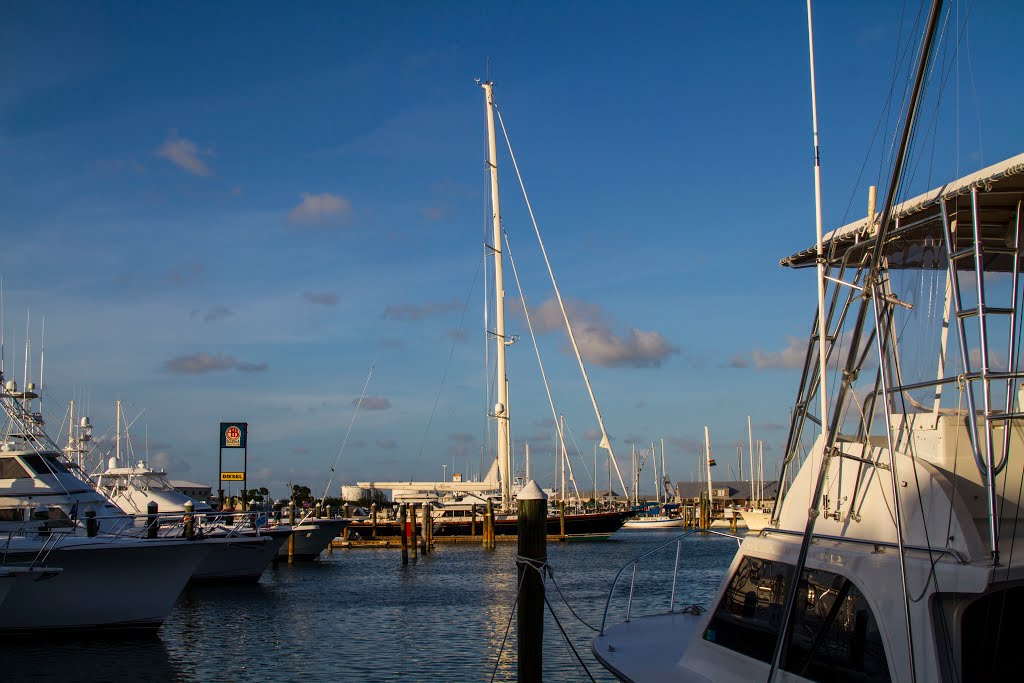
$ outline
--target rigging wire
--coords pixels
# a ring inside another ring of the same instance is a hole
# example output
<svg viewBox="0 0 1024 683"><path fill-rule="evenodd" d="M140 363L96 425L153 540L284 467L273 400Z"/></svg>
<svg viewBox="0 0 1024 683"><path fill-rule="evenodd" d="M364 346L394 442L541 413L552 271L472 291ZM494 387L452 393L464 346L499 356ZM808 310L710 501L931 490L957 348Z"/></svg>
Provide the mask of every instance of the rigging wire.
<svg viewBox="0 0 1024 683"><path fill-rule="evenodd" d="M371 364L360 395L354 410L349 424L342 441L337 451L335 459L330 468L331 474L325 487L324 493L320 500L326 499L332 485L335 472L346 445L357 415L364 399L371 378L375 367L376 359Z"/></svg>
<svg viewBox="0 0 1024 683"><path fill-rule="evenodd" d="M438 404L451 364L455 349L461 334L472 293L480 272L479 262L471 286L464 303L459 322L442 376L423 435L410 477L410 483L415 480L415 472L420 463L432 422L435 416Z"/></svg>
<svg viewBox="0 0 1024 683"><path fill-rule="evenodd" d="M542 360L526 302L525 296L512 253L508 235L503 226L502 232L520 299L537 360L552 416L555 423L558 436L558 443L564 445L564 429L554 406L550 386ZM569 465L570 478L576 491L577 498L579 499L579 494L575 479L570 461Z"/></svg>
<svg viewBox="0 0 1024 683"><path fill-rule="evenodd" d="M625 489L625 485L611 446L597 402L574 334L572 330L561 294L553 274L553 270L544 245L532 207L525 189L525 185L508 136L500 110L495 103L494 108L504 136L511 160L519 182L524 198L541 250L563 318L565 322L568 336L577 358L602 434L601 446L607 450L620 481L620 485Z"/></svg>

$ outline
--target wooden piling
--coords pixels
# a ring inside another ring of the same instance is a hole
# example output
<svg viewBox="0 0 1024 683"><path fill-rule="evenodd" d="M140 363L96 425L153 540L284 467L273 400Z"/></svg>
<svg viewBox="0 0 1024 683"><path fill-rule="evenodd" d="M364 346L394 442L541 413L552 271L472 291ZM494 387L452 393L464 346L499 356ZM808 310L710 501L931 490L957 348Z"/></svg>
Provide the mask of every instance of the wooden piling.
<svg viewBox="0 0 1024 683"><path fill-rule="evenodd" d="M295 519L295 505L294 501L290 501L288 508L288 524L293 527L292 532L289 536L288 541L287 561L289 565L294 565L294 559L295 531L294 529Z"/></svg>
<svg viewBox="0 0 1024 683"><path fill-rule="evenodd" d="M547 496L532 479L520 491L517 496L519 505L518 524L518 549L517 570L519 590L517 611L518 647L517 680L523 682L542 681L544 616L545 610L545 589L543 572L546 564L546 544Z"/></svg>
<svg viewBox="0 0 1024 683"><path fill-rule="evenodd" d="M400 530L401 542L402 562L403 566L408 564L408 537L407 514L407 505L403 503L400 507Z"/></svg>
<svg viewBox="0 0 1024 683"><path fill-rule="evenodd" d="M371 518L372 522L371 533L371 538L376 538L377 534L377 504L372 502L371 507Z"/></svg>
<svg viewBox="0 0 1024 683"><path fill-rule="evenodd" d="M470 537L472 538L476 536L476 521L477 505L473 504L471 507L471 516Z"/></svg>
<svg viewBox="0 0 1024 683"><path fill-rule="evenodd" d="M418 558L418 535L417 512L417 503L410 503L410 528L411 526L410 540L413 560Z"/></svg>
<svg viewBox="0 0 1024 683"><path fill-rule="evenodd" d="M430 551L430 538L432 530L431 503L425 502L422 506L422 532L423 554L426 556Z"/></svg>
<svg viewBox="0 0 1024 683"><path fill-rule="evenodd" d="M565 501L560 499L559 502L559 511L560 533L561 540L565 540L566 536L565 508Z"/></svg>
<svg viewBox="0 0 1024 683"><path fill-rule="evenodd" d="M96 519L96 514L95 510L89 510L85 512L86 522L87 537L96 537L98 533L99 525L98 521Z"/></svg>
<svg viewBox="0 0 1024 683"><path fill-rule="evenodd" d="M495 545L494 536L494 519L493 502L489 499L487 502L483 522L482 544L485 549L494 549Z"/></svg>
<svg viewBox="0 0 1024 683"><path fill-rule="evenodd" d="M159 521L157 516L158 512L158 503L154 501L150 501L147 505L147 537L152 539L158 536Z"/></svg>

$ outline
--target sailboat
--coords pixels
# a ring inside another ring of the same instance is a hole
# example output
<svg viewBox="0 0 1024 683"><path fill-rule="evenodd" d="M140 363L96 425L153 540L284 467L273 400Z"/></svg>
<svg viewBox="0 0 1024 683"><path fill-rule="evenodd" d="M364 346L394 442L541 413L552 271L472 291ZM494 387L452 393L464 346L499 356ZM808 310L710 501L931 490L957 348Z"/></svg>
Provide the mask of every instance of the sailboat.
<svg viewBox="0 0 1024 683"><path fill-rule="evenodd" d="M495 344L496 401L489 417L497 428L497 453L484 480L479 482L358 482L361 488L389 489L406 497L437 500L440 493L457 498L461 495L474 494L495 500L501 512L495 519L495 533L499 536L516 534L514 477L512 471L510 418L506 350L511 341L505 330L502 223L499 200L498 171L493 83L489 81L480 84L485 94L488 137L488 161L491 189L493 235L487 250L493 257L495 312L494 329L487 332ZM606 538L619 529L632 513L624 511L565 514L564 521L554 517L549 526L549 534L581 539ZM445 516L443 503L435 514L444 522L437 535L470 535L472 520L464 514ZM602 434L600 446L608 451L610 460L615 463L608 437L570 327L567 328L582 369ZM376 535L398 535L398 523L376 524ZM366 532L371 522L354 522L347 531L351 535ZM555 291L561 301L556 284Z"/></svg>
<svg viewBox="0 0 1024 683"><path fill-rule="evenodd" d="M649 452L653 460L653 467L655 480L657 512L652 514L643 513L626 521L622 529L636 530L649 529L665 529L680 528L685 526L685 520L679 515L672 516L664 513L662 498L662 477L664 477L665 464L664 441L662 440L661 452L662 458L662 475L658 474L657 457L653 442ZM636 475L638 480L639 468Z"/></svg>
<svg viewBox="0 0 1024 683"><path fill-rule="evenodd" d="M948 181L923 194L897 203L899 184L940 19L941 0L930 9L882 211L876 211L872 192L865 217L825 234L816 245L786 257L781 264L791 268L824 268L819 303L787 441L784 468L798 468L791 482L783 471L771 525L742 543L708 609L677 608L675 593L667 612L603 625L591 649L604 666L624 681L971 681L1012 679L1021 673L1017 634L1024 595L1024 497L1022 493L1024 402L1020 344L1024 203L1024 153ZM802 464L798 457L803 439L821 426ZM831 368L838 368L833 392L824 391Z"/></svg>

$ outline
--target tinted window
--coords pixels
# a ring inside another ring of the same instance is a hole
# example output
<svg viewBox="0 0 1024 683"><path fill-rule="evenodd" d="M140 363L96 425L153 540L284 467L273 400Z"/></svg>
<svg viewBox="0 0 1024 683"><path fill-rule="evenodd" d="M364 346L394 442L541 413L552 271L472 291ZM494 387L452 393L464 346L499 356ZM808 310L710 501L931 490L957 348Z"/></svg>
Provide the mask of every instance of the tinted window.
<svg viewBox="0 0 1024 683"><path fill-rule="evenodd" d="M38 475L63 473L67 473L68 470L58 461L56 456L51 455L43 456L34 454L22 455L21 457L33 472Z"/></svg>
<svg viewBox="0 0 1024 683"><path fill-rule="evenodd" d="M834 573L808 568L803 573L797 595L795 620L790 629L791 638L781 668L815 681L840 682L869 679L883 681L890 680L886 657L874 616L859 590L846 578ZM771 662L782 622L787 589L794 574L793 565L748 556L744 558L730 581L725 594L704 634L705 639L762 661Z"/></svg>
<svg viewBox="0 0 1024 683"><path fill-rule="evenodd" d="M8 456L0 458L0 479L28 478L30 475L18 461L13 457Z"/></svg>

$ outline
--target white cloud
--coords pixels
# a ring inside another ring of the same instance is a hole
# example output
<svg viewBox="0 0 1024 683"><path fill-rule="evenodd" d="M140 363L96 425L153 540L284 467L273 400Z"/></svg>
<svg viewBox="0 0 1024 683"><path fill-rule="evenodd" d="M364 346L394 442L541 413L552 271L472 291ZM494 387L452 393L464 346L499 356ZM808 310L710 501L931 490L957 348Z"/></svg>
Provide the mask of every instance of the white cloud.
<svg viewBox="0 0 1024 683"><path fill-rule="evenodd" d="M630 328L625 334L619 335L614 332L607 315L600 306L567 299L566 307L581 353L586 361L606 367L658 367L671 355L678 353L679 349L671 344L661 333ZM551 298L529 312L534 329L538 334L565 329L564 319L557 301ZM522 314L522 302L518 300L511 303L512 310Z"/></svg>
<svg viewBox="0 0 1024 683"><path fill-rule="evenodd" d="M292 225L319 225L345 222L351 218L352 210L351 201L338 195L327 193L315 194L301 193L302 201L288 212L288 222Z"/></svg>
<svg viewBox="0 0 1024 683"><path fill-rule="evenodd" d="M200 149L196 143L187 139L178 137L173 130L163 144L155 150L155 154L170 161L181 168L193 174L201 176L210 176L214 173L199 156L213 156L212 150L206 149Z"/></svg>

